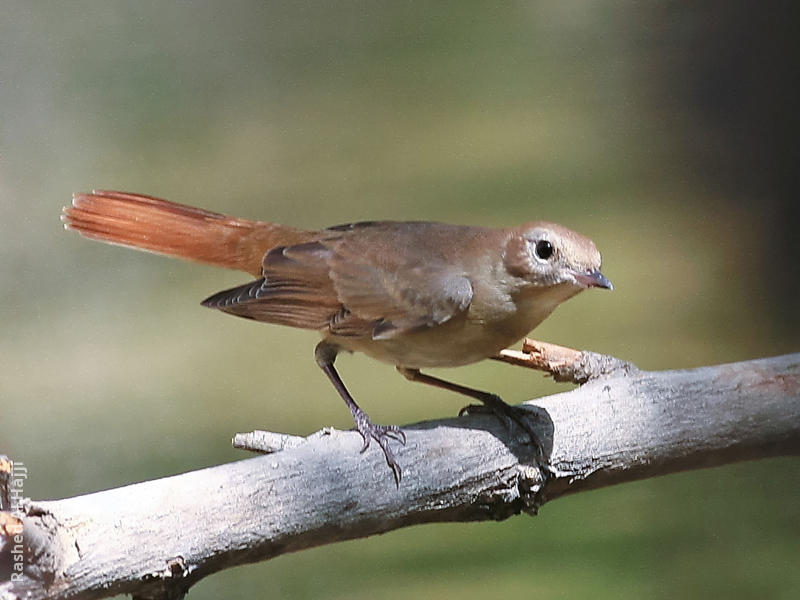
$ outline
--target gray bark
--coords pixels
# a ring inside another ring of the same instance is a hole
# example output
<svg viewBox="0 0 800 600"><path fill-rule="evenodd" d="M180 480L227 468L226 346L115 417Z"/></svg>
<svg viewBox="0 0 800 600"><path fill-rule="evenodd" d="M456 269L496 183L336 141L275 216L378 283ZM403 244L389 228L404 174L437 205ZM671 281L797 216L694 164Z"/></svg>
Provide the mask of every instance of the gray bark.
<svg viewBox="0 0 800 600"><path fill-rule="evenodd" d="M378 447L360 454L361 438L356 432L323 431L304 440L265 433L261 442L272 454L112 490L55 501L29 501L19 515L25 527L25 574L19 580L0 583L0 598L99 598L126 592L138 598L180 598L197 580L221 569L337 541L368 536L417 523L501 519L523 512L534 514L542 504L566 494L682 470L779 455L800 454L800 354L682 371L646 372L634 368L608 369L578 389L525 403L545 448L541 465L527 437L518 428L508 431L493 418L477 415L405 426L408 444L395 450L404 474L398 489ZM0 525L0 570L11 546ZM259 446L258 435L237 440L240 446Z"/></svg>

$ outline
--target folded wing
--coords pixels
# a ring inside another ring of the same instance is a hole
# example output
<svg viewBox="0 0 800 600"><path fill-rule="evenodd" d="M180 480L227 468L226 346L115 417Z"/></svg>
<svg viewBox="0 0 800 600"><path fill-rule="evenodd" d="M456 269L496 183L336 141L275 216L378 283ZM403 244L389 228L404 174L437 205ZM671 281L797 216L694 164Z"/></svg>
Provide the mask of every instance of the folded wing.
<svg viewBox="0 0 800 600"><path fill-rule="evenodd" d="M427 262L416 262L410 257L421 253L405 252L403 246L423 244L432 224L404 223L369 223L333 228L319 241L275 248L266 254L263 261L263 278L211 296L203 304L235 315L262 321L318 330L341 336L367 336L377 339L388 339L396 335L441 324L467 309L472 299L472 287L467 277L449 262L436 260L426 253Z"/></svg>

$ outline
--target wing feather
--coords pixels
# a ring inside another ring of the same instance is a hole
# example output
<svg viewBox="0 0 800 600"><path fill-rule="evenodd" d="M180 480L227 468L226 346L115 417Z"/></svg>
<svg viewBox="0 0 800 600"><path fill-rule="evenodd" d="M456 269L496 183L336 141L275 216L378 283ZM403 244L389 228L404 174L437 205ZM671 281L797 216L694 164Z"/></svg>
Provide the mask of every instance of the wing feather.
<svg viewBox="0 0 800 600"><path fill-rule="evenodd" d="M263 259L263 278L211 296L203 304L238 316L297 327L325 330L341 336L369 336L375 339L388 339L400 334L442 324L469 307L472 297L472 286L465 274L430 252L408 252L410 246L424 242L431 224L405 223L364 223L357 226L344 226L327 230L327 237L316 241L271 249ZM414 260L421 254L428 260Z"/></svg>

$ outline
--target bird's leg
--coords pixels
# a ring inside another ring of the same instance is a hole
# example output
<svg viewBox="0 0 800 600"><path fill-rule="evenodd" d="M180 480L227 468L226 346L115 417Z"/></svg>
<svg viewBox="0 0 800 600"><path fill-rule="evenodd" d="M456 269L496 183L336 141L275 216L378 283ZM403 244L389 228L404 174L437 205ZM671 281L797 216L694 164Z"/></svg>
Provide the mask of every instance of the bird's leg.
<svg viewBox="0 0 800 600"><path fill-rule="evenodd" d="M465 395L480 401L482 405L467 405L459 411L459 415L470 414L491 414L497 417L510 429L513 422L519 425L529 436L534 445L541 451L542 447L537 433L531 426L527 418L531 414L527 411L507 404L497 395L461 385L422 373L417 369L411 369L397 366L397 370L408 379Z"/></svg>
<svg viewBox="0 0 800 600"><path fill-rule="evenodd" d="M402 475L402 471L389 446L390 439L406 444L406 436L397 425L374 425L365 411L359 407L347 389L335 368L334 363L338 350L336 346L320 341L315 350L315 356L318 364L334 386L348 407L353 417L356 428L362 437L364 443L361 452L363 453L369 447L371 440L375 440L381 448L394 477L396 485L399 485Z"/></svg>

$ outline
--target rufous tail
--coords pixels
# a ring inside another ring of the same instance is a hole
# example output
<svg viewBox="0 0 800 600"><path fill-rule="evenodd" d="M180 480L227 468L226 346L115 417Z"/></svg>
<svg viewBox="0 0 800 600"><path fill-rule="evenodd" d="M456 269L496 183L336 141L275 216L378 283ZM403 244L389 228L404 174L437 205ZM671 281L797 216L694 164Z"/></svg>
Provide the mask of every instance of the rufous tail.
<svg viewBox="0 0 800 600"><path fill-rule="evenodd" d="M270 248L309 241L316 236L313 232L271 223L236 218L148 196L112 191L95 190L91 194L81 193L73 195L72 206L64 207L62 218L67 229L75 230L85 237L198 262L244 271L260 277L263 256Z"/></svg>

